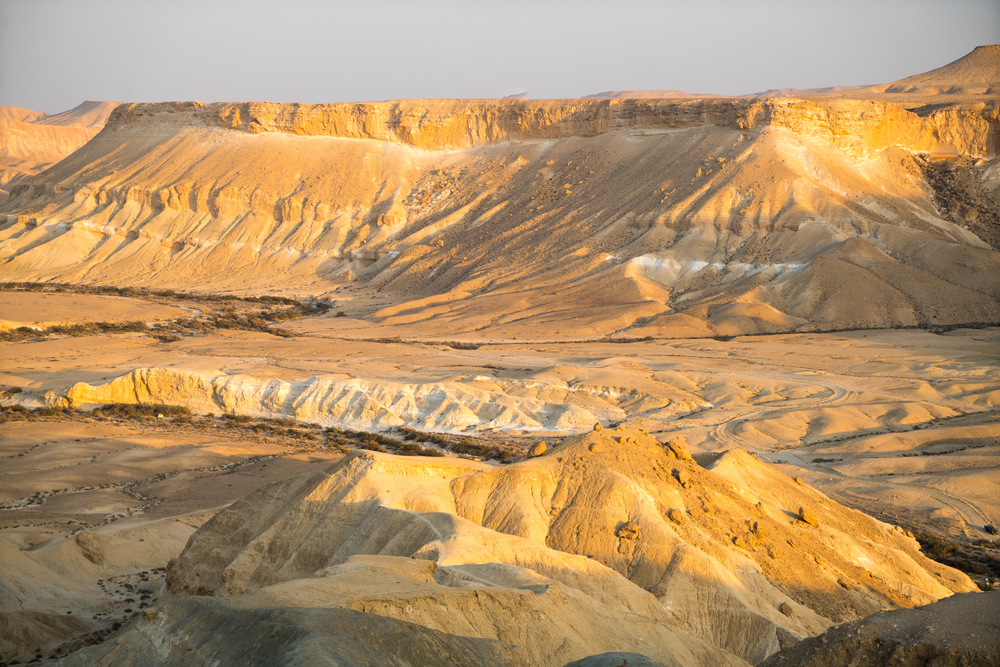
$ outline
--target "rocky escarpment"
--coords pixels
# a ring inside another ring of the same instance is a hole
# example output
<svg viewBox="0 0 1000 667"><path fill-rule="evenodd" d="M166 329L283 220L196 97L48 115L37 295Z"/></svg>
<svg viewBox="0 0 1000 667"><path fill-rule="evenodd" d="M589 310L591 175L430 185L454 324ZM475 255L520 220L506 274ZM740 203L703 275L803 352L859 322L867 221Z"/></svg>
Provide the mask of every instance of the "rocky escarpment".
<svg viewBox="0 0 1000 667"><path fill-rule="evenodd" d="M939 109L922 115L886 102L852 100L819 102L788 97L759 100L666 100L658 99L596 100L416 100L339 104L287 104L259 102L203 104L194 102L122 105L110 115L108 130L153 118L160 122L197 122L256 134L270 132L394 142L428 150L459 149L504 142L593 136L616 131L673 131L708 125L753 131L767 126L788 128L798 133L820 136L854 152L872 152L894 145L912 151L929 151L939 140L952 143L963 154L981 157L996 157L1000 148L1000 106L996 102Z"/></svg>
<svg viewBox="0 0 1000 667"><path fill-rule="evenodd" d="M945 217L923 177L928 151L944 140L969 157L995 155L997 105L951 106L919 114L882 102L771 100L405 101L349 105L199 104L124 105L117 108L108 126L82 150L17 189L0 211L0 274L14 280L108 283L196 289L324 294L361 285L373 298L349 314L394 326L429 321L436 334L505 331L524 326L560 332L570 321L580 335L711 335L758 332L1000 321L1000 257L964 218Z"/></svg>

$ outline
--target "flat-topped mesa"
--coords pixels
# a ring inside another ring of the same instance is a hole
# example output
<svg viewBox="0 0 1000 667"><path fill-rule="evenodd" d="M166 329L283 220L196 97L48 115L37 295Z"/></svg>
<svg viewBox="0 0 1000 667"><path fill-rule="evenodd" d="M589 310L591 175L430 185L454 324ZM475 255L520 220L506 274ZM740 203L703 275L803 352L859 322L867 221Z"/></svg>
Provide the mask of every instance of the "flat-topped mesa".
<svg viewBox="0 0 1000 667"><path fill-rule="evenodd" d="M197 102L122 105L113 112L108 124L109 131L151 115L162 123L165 114L181 113L176 119L181 123L195 122L258 134L272 132L395 142L427 150L460 149L519 140L589 137L616 131L668 131L710 125L752 130L767 126L780 127L826 139L853 153L896 145L912 151L929 151L939 141L951 142L963 154L990 157L998 155L1000 104L980 104L973 107L950 107L922 116L886 102L854 100L813 101L791 98L775 98L762 100L732 99L473 100L414 100L329 104L292 104L259 102L202 104Z"/></svg>

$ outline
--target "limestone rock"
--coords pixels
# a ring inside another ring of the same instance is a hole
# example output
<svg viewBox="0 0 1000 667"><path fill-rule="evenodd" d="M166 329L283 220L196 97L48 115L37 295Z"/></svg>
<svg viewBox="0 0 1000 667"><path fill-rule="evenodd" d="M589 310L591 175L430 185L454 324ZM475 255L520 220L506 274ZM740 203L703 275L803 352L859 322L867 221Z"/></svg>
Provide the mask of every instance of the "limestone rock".
<svg viewBox="0 0 1000 667"><path fill-rule="evenodd" d="M782 602L778 609L783 614L788 617L792 616L793 608L786 602Z"/></svg>
<svg viewBox="0 0 1000 667"><path fill-rule="evenodd" d="M686 442L684 438L678 436L667 442L666 447L675 455L677 459L685 461L691 461L693 460L687 448Z"/></svg>
<svg viewBox="0 0 1000 667"><path fill-rule="evenodd" d="M819 526L819 519L813 511L803 506L799 508L798 516L801 521L813 526Z"/></svg>
<svg viewBox="0 0 1000 667"><path fill-rule="evenodd" d="M540 441L531 447L528 453L529 457L537 457L542 455L546 452L547 446L544 441Z"/></svg>
<svg viewBox="0 0 1000 667"><path fill-rule="evenodd" d="M686 521L685 514L680 510L676 508L673 508L668 511L667 515L668 519L674 523L679 525L683 525Z"/></svg>
<svg viewBox="0 0 1000 667"><path fill-rule="evenodd" d="M76 535L75 540L80 547L85 557L92 562L98 565L102 565L105 559L105 555L101 536L95 532L91 531L84 531Z"/></svg>

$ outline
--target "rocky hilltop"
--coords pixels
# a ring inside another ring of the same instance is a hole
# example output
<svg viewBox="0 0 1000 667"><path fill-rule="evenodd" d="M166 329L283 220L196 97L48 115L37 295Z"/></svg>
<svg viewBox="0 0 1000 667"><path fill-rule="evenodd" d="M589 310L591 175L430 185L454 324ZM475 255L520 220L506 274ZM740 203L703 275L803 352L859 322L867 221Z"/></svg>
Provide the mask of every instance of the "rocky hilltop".
<svg viewBox="0 0 1000 667"><path fill-rule="evenodd" d="M250 624L249 635L275 637L257 645L257 651L290 650L289 640L275 630L315 610L291 645L314 647L319 627L339 620L339 642L357 642L377 620L403 636L428 637L427 645L450 641L461 656L480 640L480 649L515 651L497 664L561 665L592 655L628 650L665 665L747 665L839 621L858 619L881 609L925 603L972 587L967 577L923 557L915 540L895 528L843 507L739 450L693 460L679 437L663 445L641 430L605 429L574 438L534 458L501 469L468 459L419 459L358 451L322 471L265 487L225 509L193 535L181 556L168 567L167 584L176 600L141 618L114 645L82 650L75 659L106 660L100 664L152 664L177 656L234 665L223 646L207 639L235 623Z"/></svg>
<svg viewBox="0 0 1000 667"><path fill-rule="evenodd" d="M335 104L285 104L260 102L204 104L193 102L119 105L109 118L110 130L138 122L202 124L256 134L274 132L308 136L360 139L399 143L426 150L463 149L504 142L594 136L622 130L638 131L677 130L713 125L741 130L757 130L770 126L821 137L857 153L871 153L893 145L912 151L928 151L939 141L953 142L961 153L977 157L996 157L1000 146L992 128L1000 121L1000 106L995 104L939 109L921 116L889 103L863 100L824 103L794 98L771 98L762 100L734 99L458 100L405 100L382 102Z"/></svg>

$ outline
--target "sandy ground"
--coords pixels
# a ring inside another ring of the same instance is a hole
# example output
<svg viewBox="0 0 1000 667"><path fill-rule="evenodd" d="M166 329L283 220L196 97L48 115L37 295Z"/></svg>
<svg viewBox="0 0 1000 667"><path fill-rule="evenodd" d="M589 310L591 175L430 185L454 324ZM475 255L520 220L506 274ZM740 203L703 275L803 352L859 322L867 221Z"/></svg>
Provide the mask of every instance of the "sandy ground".
<svg viewBox="0 0 1000 667"><path fill-rule="evenodd" d="M192 312L178 307L145 302L134 299L80 294L48 294L9 292L0 292L0 329L27 326L40 328L63 324L98 322L154 321L188 317Z"/></svg>
<svg viewBox="0 0 1000 667"><path fill-rule="evenodd" d="M432 342L374 342L336 337L360 333L359 324L340 317L288 322L306 335L285 339L257 332L225 331L164 344L142 334L53 337L42 341L0 344L0 385L23 387L20 400L41 405L47 392L59 393L78 381L100 386L137 368L157 367L304 382L315 377L465 387L487 378L496 385L531 388L533 398L548 395L553 404L579 407L644 427L662 439L681 432L696 452L739 447L761 453L848 504L880 503L883 512L936 525L952 533L984 538L983 524L1000 524L998 453L1000 386L996 354L1000 331L966 329L942 335L916 330L738 337L724 342L710 338L614 343L603 342L513 341L463 350ZM148 478L163 470L188 469L271 452L264 444L222 442L157 426L148 433L105 432L108 426L72 422L53 432L39 426L3 425L3 444L13 463L4 473L4 499L21 498L41 489L86 487L110 464L126 466L128 479ZM208 510L242 495L248 488L236 486L231 494L205 495L203 501L156 505L157 516ZM534 424L523 433L563 435L588 428L592 422L557 430ZM127 454L131 437L152 453L133 463ZM499 430L485 421L460 432L484 436ZM117 307L121 300L92 295L89 299ZM44 539L21 532L19 546ZM85 508L62 522L100 512ZM25 510L34 518L51 503ZM330 330L323 325L340 321L344 329ZM135 501L120 497L115 502L125 508ZM97 495L93 506L112 502ZM42 298L39 313L50 306Z"/></svg>

